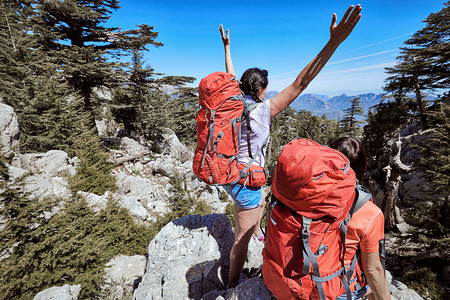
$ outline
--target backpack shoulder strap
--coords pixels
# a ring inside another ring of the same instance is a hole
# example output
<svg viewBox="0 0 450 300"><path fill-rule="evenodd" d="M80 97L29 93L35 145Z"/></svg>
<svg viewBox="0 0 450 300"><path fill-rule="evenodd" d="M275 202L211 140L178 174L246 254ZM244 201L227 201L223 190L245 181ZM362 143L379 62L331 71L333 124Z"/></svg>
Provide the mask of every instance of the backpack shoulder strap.
<svg viewBox="0 0 450 300"><path fill-rule="evenodd" d="M348 216L344 221L341 227L341 239L344 245L344 256L346 250L345 243L345 239L347 231L347 226L353 215L355 213L371 199L372 194L361 185L357 185L355 191L355 198L354 200ZM345 276L342 276L342 281L345 287L349 287L351 279L355 270L358 257L358 251L356 252L348 269L348 270L344 271ZM349 295L350 291L346 289L347 297L349 299L351 299Z"/></svg>
<svg viewBox="0 0 450 300"><path fill-rule="evenodd" d="M357 185L355 190L357 194L355 197L356 198L349 213L352 216L357 211L367 202L372 198L372 195L367 189L360 185Z"/></svg>

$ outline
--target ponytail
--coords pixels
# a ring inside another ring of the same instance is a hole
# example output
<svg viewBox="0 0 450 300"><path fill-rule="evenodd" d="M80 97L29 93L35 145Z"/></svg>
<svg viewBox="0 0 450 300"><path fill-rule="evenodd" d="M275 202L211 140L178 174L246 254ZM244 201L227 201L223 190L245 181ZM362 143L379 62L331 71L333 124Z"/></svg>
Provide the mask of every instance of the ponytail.
<svg viewBox="0 0 450 300"><path fill-rule="evenodd" d="M261 102L261 101L258 95L259 90L265 89L268 85L268 73L266 70L262 70L258 68L250 68L244 72L241 78L240 84L240 88L245 95L249 95L257 102Z"/></svg>

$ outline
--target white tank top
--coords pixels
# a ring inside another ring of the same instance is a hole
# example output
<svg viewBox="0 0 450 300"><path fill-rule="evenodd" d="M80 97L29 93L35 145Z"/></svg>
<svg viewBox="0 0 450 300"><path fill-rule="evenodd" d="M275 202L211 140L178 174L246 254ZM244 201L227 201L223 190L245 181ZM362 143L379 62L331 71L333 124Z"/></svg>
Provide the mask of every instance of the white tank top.
<svg viewBox="0 0 450 300"><path fill-rule="evenodd" d="M271 123L270 122L270 100L265 100L257 105L251 112L249 116L251 128L250 138L251 146L251 151L253 155L262 147L269 133ZM246 120L243 120L241 124L241 141L239 151L238 162L244 164L251 160L248 152L247 139L247 127ZM258 165L264 167L265 163L265 158L268 142L260 153L255 159L253 163ZM249 105L256 103L251 96L246 96L244 101Z"/></svg>

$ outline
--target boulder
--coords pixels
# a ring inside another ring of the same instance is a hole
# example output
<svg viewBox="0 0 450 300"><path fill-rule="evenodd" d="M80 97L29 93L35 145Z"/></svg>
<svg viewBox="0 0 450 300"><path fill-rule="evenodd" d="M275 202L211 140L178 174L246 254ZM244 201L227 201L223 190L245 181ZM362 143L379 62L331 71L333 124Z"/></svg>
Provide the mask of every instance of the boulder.
<svg viewBox="0 0 450 300"><path fill-rule="evenodd" d="M256 282L253 287L240 284L234 291L223 292L228 278L229 256L234 239L234 235L228 218L220 214L212 214L203 217L199 215L189 216L174 221L165 226L155 237L149 245L147 270L141 283L134 293L135 299L200 299L209 292L215 291L217 296L232 297L227 299L238 299L237 297L245 297L240 299L248 299L244 295L258 294L265 295L269 293L261 281L254 281L248 280L243 283ZM262 265L262 253L263 243L252 239L249 244L248 257L243 269L243 278L254 276L260 272ZM267 299L263 295L261 299Z"/></svg>
<svg viewBox="0 0 450 300"><path fill-rule="evenodd" d="M101 289L109 291L108 295L114 299L122 299L126 298L126 295L132 295L133 291L138 285L140 283L145 272L146 260L145 256L138 255L132 256L119 255L115 257L107 263L105 271L105 282L103 288Z"/></svg>
<svg viewBox="0 0 450 300"><path fill-rule="evenodd" d="M220 291L215 290L208 293L203 296L201 300L232 300L249 299L268 300L275 299L271 293L264 284L263 279L255 277L243 282L233 289L224 290Z"/></svg>
<svg viewBox="0 0 450 300"><path fill-rule="evenodd" d="M45 153L17 154L13 159L11 163L12 166L26 170L34 173L41 174L45 174L51 176L74 176L76 173L76 167L79 160L75 157L71 159L66 152L59 150L51 150Z"/></svg>
<svg viewBox="0 0 450 300"><path fill-rule="evenodd" d="M24 188L25 192L29 193L31 198L36 198L40 199L47 198L59 198L64 199L70 197L71 193L68 184L66 180L60 177L53 177L49 175L41 175L37 174L26 177L24 181Z"/></svg>
<svg viewBox="0 0 450 300"><path fill-rule="evenodd" d="M162 133L163 140L157 144L161 150L161 153L165 155L169 155L182 162L183 163L193 159L193 153L189 151L183 143L181 143L175 133L170 129L166 128L163 134Z"/></svg>
<svg viewBox="0 0 450 300"><path fill-rule="evenodd" d="M127 137L123 137L120 141L120 148L125 151L128 155L138 155L151 152L149 150L138 142L133 139Z"/></svg>
<svg viewBox="0 0 450 300"><path fill-rule="evenodd" d="M52 287L48 289L42 291L35 295L36 296L32 299L35 300L74 300L78 299L78 295L81 290L81 286L79 285L73 285L73 286L66 284L66 285L59 287Z"/></svg>
<svg viewBox="0 0 450 300"><path fill-rule="evenodd" d="M0 154L6 157L9 157L13 155L13 150L18 147L19 143L19 126L16 114L11 106L5 104L0 102Z"/></svg>
<svg viewBox="0 0 450 300"><path fill-rule="evenodd" d="M147 269L141 283L134 293L135 299L201 299L202 295L210 291L224 287L222 279L228 274L229 256L234 237L229 220L223 215L212 214L203 217L199 215L185 217L167 224L155 237L149 245Z"/></svg>
<svg viewBox="0 0 450 300"><path fill-rule="evenodd" d="M129 175L124 172L116 172L114 175L116 179L116 183L118 188L118 194L120 198L127 196L136 201L139 201L147 210L152 215L148 218L152 221L156 221L156 215L162 215L169 211L167 206L168 200L172 195L170 188L169 178L165 177L148 176L146 179L140 176L133 175Z"/></svg>
<svg viewBox="0 0 450 300"><path fill-rule="evenodd" d="M137 196L130 195L126 195L114 194L108 191L101 195L97 195L92 193L80 192L77 193L82 196L86 199L89 207L93 208L94 211L98 212L101 210L106 208L108 201L112 200L116 201L120 206L128 209L130 214L135 217L137 221L143 221L152 220L151 216L147 210L142 204Z"/></svg>
<svg viewBox="0 0 450 300"><path fill-rule="evenodd" d="M411 289L410 289L404 284L394 279L393 278L389 271L386 271L386 277L388 284L389 289L392 297L392 300L423 300L423 299L418 293Z"/></svg>

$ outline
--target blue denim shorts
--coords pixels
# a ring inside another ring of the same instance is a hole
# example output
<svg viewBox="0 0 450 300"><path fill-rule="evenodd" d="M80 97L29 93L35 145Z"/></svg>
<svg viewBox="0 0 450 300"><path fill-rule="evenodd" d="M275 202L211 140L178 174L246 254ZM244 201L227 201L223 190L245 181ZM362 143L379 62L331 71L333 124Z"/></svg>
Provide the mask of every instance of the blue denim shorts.
<svg viewBox="0 0 450 300"><path fill-rule="evenodd" d="M359 290L352 292L352 299L357 299L362 298L367 292L369 287L370 286L366 285ZM336 298L336 300L346 300L347 298L345 293Z"/></svg>
<svg viewBox="0 0 450 300"><path fill-rule="evenodd" d="M234 201L236 205L243 209L251 209L256 208L260 206L262 202L262 187L255 188L253 187L248 187L238 184L229 185L223 186L227 193L231 196Z"/></svg>

